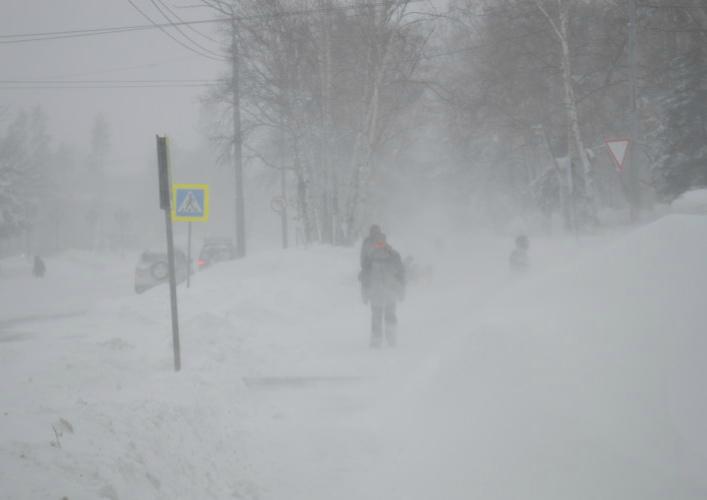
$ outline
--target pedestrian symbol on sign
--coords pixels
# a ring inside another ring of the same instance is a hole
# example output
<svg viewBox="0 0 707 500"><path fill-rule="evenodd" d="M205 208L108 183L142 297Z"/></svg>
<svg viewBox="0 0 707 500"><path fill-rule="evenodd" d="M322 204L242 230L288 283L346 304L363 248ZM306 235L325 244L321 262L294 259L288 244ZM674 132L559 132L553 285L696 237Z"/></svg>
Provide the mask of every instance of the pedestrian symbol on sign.
<svg viewBox="0 0 707 500"><path fill-rule="evenodd" d="M203 212L203 210L196 198L196 197L193 191L187 191L186 196L183 200L181 204L177 209L177 213L181 215L201 215Z"/></svg>
<svg viewBox="0 0 707 500"><path fill-rule="evenodd" d="M172 215L174 221L184 221L188 222L208 220L208 185L198 184L173 184L174 207Z"/></svg>

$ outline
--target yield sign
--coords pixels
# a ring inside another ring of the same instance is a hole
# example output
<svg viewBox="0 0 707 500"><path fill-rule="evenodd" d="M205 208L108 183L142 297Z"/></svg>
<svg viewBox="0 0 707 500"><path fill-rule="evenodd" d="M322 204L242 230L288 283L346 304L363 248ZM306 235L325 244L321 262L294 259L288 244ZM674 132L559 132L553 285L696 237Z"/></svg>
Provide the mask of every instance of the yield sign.
<svg viewBox="0 0 707 500"><path fill-rule="evenodd" d="M609 150L619 172L623 172L623 167L624 161L629 144L630 141L626 139L622 140L607 140L606 143Z"/></svg>

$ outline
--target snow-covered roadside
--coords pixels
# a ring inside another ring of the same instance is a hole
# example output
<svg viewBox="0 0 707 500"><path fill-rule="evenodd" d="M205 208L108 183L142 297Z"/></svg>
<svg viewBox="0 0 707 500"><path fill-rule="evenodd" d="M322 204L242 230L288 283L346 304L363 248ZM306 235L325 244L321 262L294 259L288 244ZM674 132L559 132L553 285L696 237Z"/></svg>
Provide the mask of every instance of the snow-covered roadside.
<svg viewBox="0 0 707 500"><path fill-rule="evenodd" d="M192 289L179 288L182 329L183 372L172 373L171 344L166 286L157 288L143 295L103 301L80 317L32 323L35 335L17 334L0 345L1 384L0 477L2 498L165 498L258 498L258 474L252 470L246 451L245 433L256 434L257 419L248 417L250 396L242 381L244 374L298 374L336 373L328 356L319 352L330 348L331 340L345 343L353 325L343 317L341 323L332 321L338 311L348 309L357 297L353 252L295 250L288 255L278 253L246 261L223 264L195 277ZM292 369L285 369L276 361L286 359ZM313 366L312 359L321 359L323 366Z"/></svg>
<svg viewBox="0 0 707 500"><path fill-rule="evenodd" d="M58 256L44 257L48 272L43 279L32 279L32 262L23 257L13 257L0 260L0 325L21 329L22 324L39 320L49 321L62 317L81 314L91 309L101 300L130 296L134 294L133 285L134 268L137 261L137 253L131 253L123 255L104 255L81 251L71 251Z"/></svg>
<svg viewBox="0 0 707 500"><path fill-rule="evenodd" d="M133 297L102 302L80 317L22 325L34 335L18 335L0 344L1 386L0 467L1 499L63 498L214 498L239 494L246 496L253 487L242 478L250 477L243 455L236 451L242 448L240 425L242 403L245 392L237 376L230 384L217 378L221 375L213 370L195 370L176 375L171 372L169 328L163 305L165 288L160 288L153 297ZM207 357L209 346L216 342L226 352L238 348L231 332L212 324L200 355ZM185 323L185 341L193 329Z"/></svg>
<svg viewBox="0 0 707 500"><path fill-rule="evenodd" d="M361 305L356 278L357 251L326 248L275 252L220 265L195 277L192 288L179 287L184 371L172 373L171 343L166 286L139 295L92 296L93 306L82 316L29 324L34 335L19 334L0 344L0 419L0 478L2 498L227 498L365 498L388 438L376 411L402 394L414 394L422 373L439 361L438 348L471 323L474 310L516 284L507 274L508 241L473 240L417 253L419 263L432 266L422 283L413 286L400 310L401 342L399 349L372 352L367 348L368 311ZM576 241L538 240L533 247L539 269L562 262L577 251ZM246 387L243 378L264 377L354 377L283 388ZM132 269L117 274L113 278L103 275L103 286L131 286ZM30 279L14 293L29 297L35 282Z"/></svg>
<svg viewBox="0 0 707 500"><path fill-rule="evenodd" d="M702 376L707 351L705 298L707 294L707 218L702 216L669 216L640 229L568 267L530 278L507 290L489 304L461 334L446 347L428 373L418 378L415 390L391 406L386 429L391 438L386 447L384 461L367 498L526 499L698 499L707 497L707 430L707 399Z"/></svg>

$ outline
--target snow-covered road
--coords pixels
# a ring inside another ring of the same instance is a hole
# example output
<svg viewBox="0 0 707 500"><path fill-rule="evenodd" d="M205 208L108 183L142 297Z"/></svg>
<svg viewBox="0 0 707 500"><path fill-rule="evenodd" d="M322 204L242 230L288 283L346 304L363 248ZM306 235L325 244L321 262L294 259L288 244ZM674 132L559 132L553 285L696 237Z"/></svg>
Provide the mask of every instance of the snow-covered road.
<svg viewBox="0 0 707 500"><path fill-rule="evenodd" d="M707 221L701 217L670 217L627 236L586 240L533 239L533 273L518 280L507 273L508 241L495 239L458 241L446 246L415 247L416 260L429 269L399 308L400 346L372 352L368 347L368 313L358 297L356 249L311 248L269 253L222 265L196 276L192 289L179 288L184 371L173 374L167 294L165 286L136 297L128 292L130 283L114 262L93 275L88 298L63 297L49 312L24 304L21 314L2 314L5 322L33 314L69 314L79 302L88 309L80 316L14 324L15 336L0 345L0 468L1 498L225 498L292 499L579 498L703 498L707 489L699 471L707 467L707 436L702 425L707 399L694 380L707 349L698 334L707 318L699 305L707 279L703 261ZM14 296L30 297L36 282L18 280ZM110 291L93 288L95 283L114 284Z"/></svg>

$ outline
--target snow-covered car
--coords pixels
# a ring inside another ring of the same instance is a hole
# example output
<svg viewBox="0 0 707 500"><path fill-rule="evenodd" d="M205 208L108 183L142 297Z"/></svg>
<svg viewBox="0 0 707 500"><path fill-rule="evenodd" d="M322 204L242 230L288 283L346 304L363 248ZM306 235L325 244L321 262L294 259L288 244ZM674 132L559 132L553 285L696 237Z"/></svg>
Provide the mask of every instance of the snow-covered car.
<svg viewBox="0 0 707 500"><path fill-rule="evenodd" d="M135 293L142 293L147 290L162 283L168 282L169 278L169 270L167 253L162 251L153 251L147 250L142 253L135 269ZM175 263L176 279L177 283L185 282L189 269L189 264L186 256L182 250L175 249Z"/></svg>
<svg viewBox="0 0 707 500"><path fill-rule="evenodd" d="M233 260L236 256L236 249L230 238L220 237L206 238L200 252L197 262L198 269L202 270L216 263L228 260Z"/></svg>

